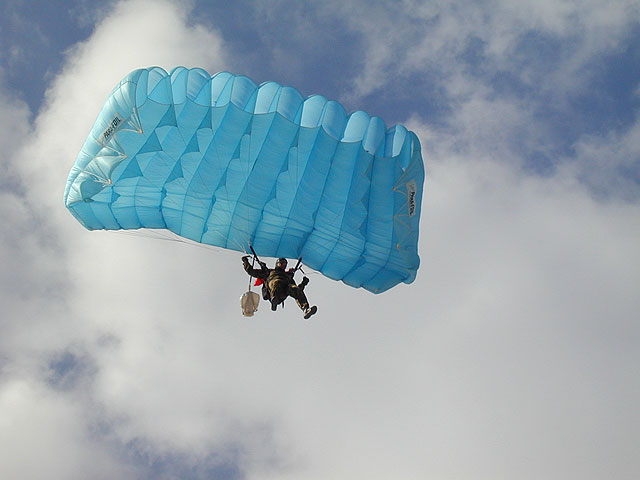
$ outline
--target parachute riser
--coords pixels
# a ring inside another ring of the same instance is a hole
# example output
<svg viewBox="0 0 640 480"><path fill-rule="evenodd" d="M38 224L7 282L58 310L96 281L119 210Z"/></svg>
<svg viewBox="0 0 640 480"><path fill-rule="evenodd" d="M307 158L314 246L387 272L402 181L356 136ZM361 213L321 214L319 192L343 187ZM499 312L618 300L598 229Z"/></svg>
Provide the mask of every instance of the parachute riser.
<svg viewBox="0 0 640 480"><path fill-rule="evenodd" d="M304 275L305 273L302 269L301 264L302 266L302 258L301 256L298 260L293 272L295 274L299 269Z"/></svg>
<svg viewBox="0 0 640 480"><path fill-rule="evenodd" d="M253 255L254 261L254 262L257 261L259 265L263 268L267 268L266 264L260 260L255 251L252 245L250 243L249 247Z"/></svg>
<svg viewBox="0 0 640 480"><path fill-rule="evenodd" d="M250 276L249 278L248 291L251 292L252 284L252 277ZM254 268L256 257L255 259L255 255L254 258L252 260L252 268Z"/></svg>

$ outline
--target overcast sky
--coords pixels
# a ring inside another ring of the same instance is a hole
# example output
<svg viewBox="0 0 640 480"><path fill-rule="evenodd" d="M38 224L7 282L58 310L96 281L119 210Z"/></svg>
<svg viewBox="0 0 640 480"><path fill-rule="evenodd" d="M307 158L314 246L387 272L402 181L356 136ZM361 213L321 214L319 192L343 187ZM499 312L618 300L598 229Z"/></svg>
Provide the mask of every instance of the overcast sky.
<svg viewBox="0 0 640 480"><path fill-rule="evenodd" d="M405 1L102 1L7 1L0 5L0 395L0 479L261 479L634 480L640 477L640 131L640 4L637 0ZM416 281L377 296L313 274L306 291L319 313L306 323L293 303L275 314L263 305L254 318L242 318L238 300L249 284L238 254L138 236L87 231L64 209L62 196L68 172L112 87L131 70L152 65L202 67L211 73L226 70L297 87L305 96L317 93L415 130L421 140L427 173L420 233L421 266Z"/></svg>

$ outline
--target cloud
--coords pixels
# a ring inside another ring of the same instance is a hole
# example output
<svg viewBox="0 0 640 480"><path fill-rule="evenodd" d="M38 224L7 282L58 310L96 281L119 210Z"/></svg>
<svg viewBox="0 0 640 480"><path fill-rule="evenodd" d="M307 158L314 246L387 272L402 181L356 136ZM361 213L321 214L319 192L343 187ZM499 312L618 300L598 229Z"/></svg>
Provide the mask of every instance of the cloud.
<svg viewBox="0 0 640 480"><path fill-rule="evenodd" d="M408 0L395 7L380 5L372 6L364 2L332 2L326 8L341 12L351 28L360 33L367 41L363 63L363 72L356 80L356 93L362 97L393 82L394 77L436 69L440 72L436 78L446 85L454 77L468 74L463 56L468 49L470 41L480 41L483 46L481 59L488 71L509 70L529 85L543 83L543 89L567 91L577 87L584 75L584 67L595 55L617 48L637 22L640 12L634 1L624 1L606 6L598 2L524 2L494 1L480 7L472 2L417 2ZM542 61L549 62L549 56L539 57L540 64L530 55L522 62L519 52L531 35L538 35L551 40L562 49L560 61L553 62L553 70L544 68ZM389 76L389 71L397 70L395 76ZM456 90L450 90L455 97Z"/></svg>
<svg viewBox="0 0 640 480"><path fill-rule="evenodd" d="M490 154L508 163L518 162L529 172L548 174L559 166L594 164L581 156L593 145L616 148L612 140L625 130L634 131L637 115L629 115L638 101L633 91L616 80L616 68L624 68L621 51L633 56L629 46L635 44L640 11L636 3L624 1L605 6L598 2L520 2L496 1L480 6L472 2L406 2L396 6L333 2L327 9L335 9L343 15L349 28L358 33L363 43L360 72L353 80L353 96L359 99L381 97L392 91L398 101L403 90L411 99L409 111L431 127L456 140L456 148L466 148L469 156ZM616 195L616 185L610 178L591 176L587 184L599 191ZM627 168L636 169L637 157L632 152L625 162ZM615 177L618 169L609 169ZM626 190L638 187L628 184Z"/></svg>
<svg viewBox="0 0 640 480"><path fill-rule="evenodd" d="M631 127L621 132L613 131L604 136L592 135L584 135L575 144L576 155L567 165L566 169L592 187L600 195L607 195L614 191L616 196L629 200L637 200L640 193L638 187L640 180L640 118Z"/></svg>
<svg viewBox="0 0 640 480"><path fill-rule="evenodd" d="M133 478L133 469L115 463L106 449L88 448L86 444L92 444L87 427L81 406L64 396L59 395L30 380L15 379L0 383L0 407L3 413L0 431L0 441L3 451L0 471L3 477L18 479L35 478L66 478L70 479L93 478L101 479L118 478Z"/></svg>
<svg viewBox="0 0 640 480"><path fill-rule="evenodd" d="M3 354L16 361L25 360L24 353L32 353L43 346L54 325L60 311L65 285L61 267L56 257L61 250L55 239L47 234L47 215L32 204L29 179L20 175L19 166L24 158L21 153L28 144L32 132L31 115L26 105L22 102L5 95L0 83L0 143L3 152L1 170L3 181L0 187L0 217L4 226L0 234L0 262L3 266L0 278L0 291L2 295L3 313L0 323L3 332L0 343ZM19 324L16 318L24 319ZM55 339L49 343L55 345Z"/></svg>
<svg viewBox="0 0 640 480"><path fill-rule="evenodd" d="M434 414L443 430L436 432L431 424L428 431L445 439L443 454L453 448L466 465L475 464L484 475L495 476L494 465L502 465L507 479L520 462L535 479L537 466L526 458L544 457L550 470L544 476L576 476L579 470L561 472L568 467L563 459L595 454L599 459L591 467L603 471L623 464L620 476L628 475L631 465L627 447L634 434L602 405L621 405L637 395L625 379L633 375L633 346L640 332L632 319L638 306L632 298L639 258L632 245L638 232L638 205L619 202L600 204L573 178L560 175L549 178L523 177L518 170L490 160L469 162L462 157L449 154L432 161L427 184L427 208L424 214L420 286L428 321L439 328L433 338L446 339L442 348L421 337L425 351L436 348L422 359L443 361L441 376L433 372L438 380L425 395L456 406ZM481 412L500 412L491 420ZM597 450L604 448L608 453L601 457ZM447 417L454 410L458 418ZM430 408L442 406L434 401ZM457 472L464 477L470 472Z"/></svg>
<svg viewBox="0 0 640 480"><path fill-rule="evenodd" d="M451 90L461 102L444 127L414 116L410 124L422 140L427 172L420 250L423 262L416 282L375 297L312 274L307 293L320 310L312 322L304 322L294 303L275 315L263 306L254 319L241 318L238 299L248 282L237 255L136 236L84 231L62 207L62 190L71 164L110 89L125 73L141 65L195 64L216 72L226 65L221 35L198 24L184 3L136 1L117 3L88 40L72 49L62 70L49 87L46 106L32 123L26 106L3 96L0 117L4 165L12 180L1 192L2 244L2 337L0 341L0 411L6 412L0 440L9 461L0 462L0 477L17 478L46 475L62 478L94 478L99 470L107 478L365 478L485 477L490 478L631 478L639 466L631 447L638 443L637 316L639 208L635 202L596 200L573 171L561 168L545 176L530 175L508 160L521 154L513 141L533 118L523 104L494 96L487 83L453 75ZM609 145L583 138L580 158L606 156ZM388 68L387 51L371 52L371 73ZM624 140L620 161L636 148L632 130L608 141ZM357 9L346 17L356 25L367 12ZM26 454L38 462L23 465Z"/></svg>
<svg viewBox="0 0 640 480"><path fill-rule="evenodd" d="M26 377L35 387L22 389L25 408L41 408L55 417L57 412L48 408L49 400L40 400L38 391L61 390L59 404L74 399L66 409L68 416L78 415L64 430L58 423L43 423L42 439L57 437L61 448L77 448L78 455L90 459L97 455L116 461L118 448L108 446L130 441L119 437L113 441L105 434L84 441L74 439L92 424L106 421L112 417L104 411L104 399L95 397L92 389L100 382L103 366L95 360L105 350L109 352L127 330L112 328L113 316L122 309L130 322L137 315L125 305L129 290L122 291L122 303L102 297L92 286L99 287L101 278L107 285L128 274L114 269L111 277L99 271L100 263L114 264L110 256L118 254L119 248L96 247L84 241L82 230L62 208L62 194L67 173L99 108L111 89L125 73L142 65L200 65L215 70L224 65L219 36L196 23L186 26L190 5L183 3L134 1L117 3L87 42L79 44L70 51L61 73L50 85L45 106L32 123L26 105L3 95L0 122L2 128L3 166L8 182L3 182L1 215L4 223L12 227L2 231L2 324L3 394L10 391L12 383ZM86 462L69 457L69 464L59 478L86 478ZM47 469L58 450L52 441L42 441L52 452L37 449L32 452L41 461L38 468ZM3 462L2 476L17 478L12 472L19 470L19 455L14 462ZM16 415L15 428L30 432L26 415ZM140 322L143 326L149 311L147 305L134 304L141 314ZM131 254L133 258L150 258L138 250ZM143 286L154 273L145 272ZM120 412L118 405L106 411ZM115 291L104 290L110 299ZM125 254L119 261L128 264ZM135 435L143 438L146 432Z"/></svg>

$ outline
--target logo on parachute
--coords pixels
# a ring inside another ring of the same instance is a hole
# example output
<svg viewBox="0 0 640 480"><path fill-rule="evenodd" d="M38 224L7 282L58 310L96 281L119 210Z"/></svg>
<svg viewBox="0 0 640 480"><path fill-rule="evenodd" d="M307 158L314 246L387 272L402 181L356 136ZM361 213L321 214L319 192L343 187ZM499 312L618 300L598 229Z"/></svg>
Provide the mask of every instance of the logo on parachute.
<svg viewBox="0 0 640 480"><path fill-rule="evenodd" d="M117 113L116 113L109 123L107 127L98 138L98 143L102 145L106 145L111 139L115 134L124 121L122 117Z"/></svg>
<svg viewBox="0 0 640 480"><path fill-rule="evenodd" d="M415 180L412 180L406 183L408 212L409 217L413 217L416 212L416 202L417 184Z"/></svg>

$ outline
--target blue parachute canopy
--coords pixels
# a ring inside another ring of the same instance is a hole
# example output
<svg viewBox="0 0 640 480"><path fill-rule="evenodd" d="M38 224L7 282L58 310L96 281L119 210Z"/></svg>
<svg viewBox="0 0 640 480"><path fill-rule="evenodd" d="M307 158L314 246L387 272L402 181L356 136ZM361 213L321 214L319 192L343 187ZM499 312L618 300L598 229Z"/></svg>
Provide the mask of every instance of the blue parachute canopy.
<svg viewBox="0 0 640 480"><path fill-rule="evenodd" d="M269 82L257 86L247 77L224 72L212 75L201 69L174 68L170 73L157 67L134 70L117 85L104 105L69 175L64 195L65 205L86 229L166 229L197 242L245 252L252 246L260 256L302 258L304 264L328 277L378 294L401 282L412 283L419 265L417 249L424 171L419 141L415 134L400 125L387 129L383 120L360 111L348 115L340 104L317 95L304 99L296 89Z"/></svg>

